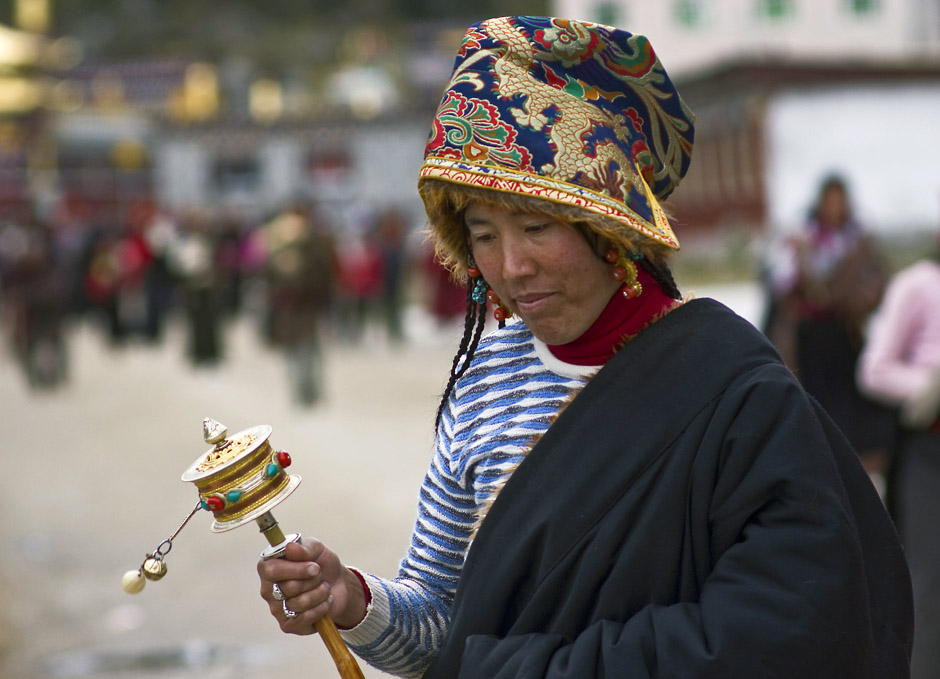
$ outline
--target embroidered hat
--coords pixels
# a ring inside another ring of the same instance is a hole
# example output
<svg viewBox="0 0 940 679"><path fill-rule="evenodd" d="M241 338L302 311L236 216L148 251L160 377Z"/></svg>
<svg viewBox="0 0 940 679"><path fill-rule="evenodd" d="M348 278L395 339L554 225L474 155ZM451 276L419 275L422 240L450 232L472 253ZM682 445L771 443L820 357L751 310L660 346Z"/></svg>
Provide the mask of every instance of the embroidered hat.
<svg viewBox="0 0 940 679"><path fill-rule="evenodd" d="M530 196L585 209L612 218L643 235L675 250L680 246L658 202L670 194L688 169L693 140L694 116L679 95L645 37L600 24L548 17L501 17L475 24L467 31L457 54L454 71L434 120L419 177L419 188L429 178L470 186Z"/></svg>

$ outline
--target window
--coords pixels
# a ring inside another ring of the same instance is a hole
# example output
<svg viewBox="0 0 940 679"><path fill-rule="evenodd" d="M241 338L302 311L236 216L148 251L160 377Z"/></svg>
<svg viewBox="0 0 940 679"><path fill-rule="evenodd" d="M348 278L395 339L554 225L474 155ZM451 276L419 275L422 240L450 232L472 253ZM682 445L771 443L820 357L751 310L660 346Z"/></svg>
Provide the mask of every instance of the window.
<svg viewBox="0 0 940 679"><path fill-rule="evenodd" d="M757 12L759 16L763 18L778 19L785 18L793 13L793 4L792 0L758 0L757 7Z"/></svg>
<svg viewBox="0 0 940 679"><path fill-rule="evenodd" d="M703 24L704 14L702 0L676 0L673 8L676 21L679 25L686 27L694 27Z"/></svg>
<svg viewBox="0 0 940 679"><path fill-rule="evenodd" d="M877 11L879 7L879 0L846 0L849 11L857 15L864 15L871 14Z"/></svg>
<svg viewBox="0 0 940 679"><path fill-rule="evenodd" d="M219 193L224 195L246 193L250 193L257 190L260 180L260 168L256 159L249 156L223 156L215 160L212 170L212 179L214 186Z"/></svg>
<svg viewBox="0 0 940 679"><path fill-rule="evenodd" d="M600 2L595 7L594 13L596 18L595 21L598 23L609 26L622 26L625 22L617 5L615 2Z"/></svg>

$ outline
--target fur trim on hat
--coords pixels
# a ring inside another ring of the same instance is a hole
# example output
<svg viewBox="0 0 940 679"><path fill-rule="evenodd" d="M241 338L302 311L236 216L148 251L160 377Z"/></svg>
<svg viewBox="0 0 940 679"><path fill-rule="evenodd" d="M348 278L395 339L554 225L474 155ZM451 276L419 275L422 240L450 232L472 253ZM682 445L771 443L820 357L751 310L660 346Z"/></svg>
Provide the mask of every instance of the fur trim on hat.
<svg viewBox="0 0 940 679"><path fill-rule="evenodd" d="M600 251L612 246L627 252L638 252L652 262L665 264L676 253L672 248L645 237L616 220L579 207L519 194L480 188L425 177L419 181L419 191L424 203L429 222L428 233L440 262L452 272L455 280L464 281L466 276L468 256L467 233L464 222L464 213L471 203L509 211L544 214L570 225L581 225L599 237L603 245Z"/></svg>

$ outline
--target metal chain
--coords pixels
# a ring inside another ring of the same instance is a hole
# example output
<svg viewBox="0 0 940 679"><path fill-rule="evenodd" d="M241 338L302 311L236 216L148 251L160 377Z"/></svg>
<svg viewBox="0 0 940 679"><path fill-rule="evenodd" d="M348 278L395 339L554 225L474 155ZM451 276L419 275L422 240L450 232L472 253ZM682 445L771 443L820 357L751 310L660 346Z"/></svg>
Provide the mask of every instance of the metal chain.
<svg viewBox="0 0 940 679"><path fill-rule="evenodd" d="M172 542L178 535L189 521L202 507L202 503L200 499L196 504L193 509L189 514L182 522L173 534L162 542L152 554L148 554L145 559L148 558L162 559L169 553L172 548Z"/></svg>

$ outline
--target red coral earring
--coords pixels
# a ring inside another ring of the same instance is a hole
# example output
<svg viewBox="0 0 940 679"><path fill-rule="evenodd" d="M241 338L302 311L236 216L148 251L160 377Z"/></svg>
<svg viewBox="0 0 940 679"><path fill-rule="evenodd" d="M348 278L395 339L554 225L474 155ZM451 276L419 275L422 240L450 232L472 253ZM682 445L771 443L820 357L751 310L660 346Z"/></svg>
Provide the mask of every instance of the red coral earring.
<svg viewBox="0 0 940 679"><path fill-rule="evenodd" d="M614 264L611 273L612 278L618 282L624 283L621 289L622 294L628 299L636 298L642 294L643 289L638 279L638 275L636 263L630 258L618 250L610 247L605 253L604 258L607 263Z"/></svg>
<svg viewBox="0 0 940 679"><path fill-rule="evenodd" d="M503 323L507 318L512 317L512 312L502 304L497 294L491 289L489 289L486 294L486 300L495 306L493 315L498 322Z"/></svg>

